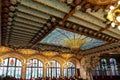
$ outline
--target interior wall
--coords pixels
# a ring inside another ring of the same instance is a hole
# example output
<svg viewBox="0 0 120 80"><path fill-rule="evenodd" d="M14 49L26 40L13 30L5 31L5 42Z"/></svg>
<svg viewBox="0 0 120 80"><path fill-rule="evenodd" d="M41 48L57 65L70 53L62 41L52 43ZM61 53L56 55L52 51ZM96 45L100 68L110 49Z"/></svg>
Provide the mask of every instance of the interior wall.
<svg viewBox="0 0 120 80"><path fill-rule="evenodd" d="M35 58L38 59L43 62L44 66L44 77L46 77L46 65L45 65L48 61L53 60L55 60L59 62L61 66L61 76L63 76L63 70L65 62L70 61L68 62L73 62L76 66L76 76L78 76L77 69L80 69L80 64L79 59L78 59L73 56L68 57L67 59L63 56L62 56L59 54L51 56L47 56L39 53L40 54L36 53L38 54L34 54L28 55L30 54L25 55L27 54L22 54L18 52L14 51L16 52L13 51L12 52L8 52L6 53L0 54L0 58L3 59L10 57L18 58L18 59L22 61L22 78L25 79L26 75L25 77L26 73L26 64L27 60ZM83 70L82 73L81 71L79 71L83 74Z"/></svg>

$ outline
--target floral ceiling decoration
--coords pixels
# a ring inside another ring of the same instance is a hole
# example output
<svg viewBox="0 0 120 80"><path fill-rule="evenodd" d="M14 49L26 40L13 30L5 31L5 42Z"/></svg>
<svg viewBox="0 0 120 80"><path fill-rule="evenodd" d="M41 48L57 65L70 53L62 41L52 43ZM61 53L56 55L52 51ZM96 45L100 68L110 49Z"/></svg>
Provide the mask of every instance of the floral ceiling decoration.
<svg viewBox="0 0 120 80"><path fill-rule="evenodd" d="M100 40L99 40L89 37L75 33L64 30L57 28L53 31L51 32L53 33L51 33L40 42L41 43L48 44L57 45L70 48L74 50L75 49L80 50L78 49L83 50L84 50L98 46L103 44L106 42L104 42Z"/></svg>

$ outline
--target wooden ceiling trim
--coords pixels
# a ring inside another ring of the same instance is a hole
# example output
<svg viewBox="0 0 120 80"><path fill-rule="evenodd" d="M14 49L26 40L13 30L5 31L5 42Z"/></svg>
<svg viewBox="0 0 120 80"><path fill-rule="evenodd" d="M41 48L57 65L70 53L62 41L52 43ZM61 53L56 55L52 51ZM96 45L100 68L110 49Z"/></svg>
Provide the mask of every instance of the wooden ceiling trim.
<svg viewBox="0 0 120 80"><path fill-rule="evenodd" d="M23 42L27 42L28 44L29 40L28 39L18 38L15 37L11 39L12 42L16 41L20 42L19 41Z"/></svg>
<svg viewBox="0 0 120 80"><path fill-rule="evenodd" d="M112 28L111 25L109 29L108 27L108 31L113 32L115 34L116 34L120 35L120 30L116 28Z"/></svg>
<svg viewBox="0 0 120 80"><path fill-rule="evenodd" d="M12 30L13 33L26 35L31 36L35 35L34 34L21 31L17 30Z"/></svg>
<svg viewBox="0 0 120 80"><path fill-rule="evenodd" d="M37 9L39 8L35 6L37 5L31 6L29 4L23 3L24 4L20 4L17 8L17 11L21 13L21 15L24 11L24 13L33 15L37 17L41 17L42 19L46 19L50 18L50 15L44 12L43 10L41 11L42 7L40 7L41 9Z"/></svg>
<svg viewBox="0 0 120 80"><path fill-rule="evenodd" d="M65 22L70 16L72 16L72 14L74 14L75 13L75 9L71 10L68 14L69 14L64 17L63 22ZM44 1L36 1L36 2L39 2L40 4L44 4ZM52 8L56 8L51 5L49 5L47 4L47 6ZM71 14L71 13L73 13ZM74 15L73 15L74 16ZM68 16L69 16L69 17ZM66 19L65 18L66 18ZM65 20L64 20L65 19ZM97 26L98 26L98 25Z"/></svg>
<svg viewBox="0 0 120 80"><path fill-rule="evenodd" d="M11 45L15 47L17 47L18 46L18 47L22 45L23 47L23 45L26 46L27 46L27 43L25 42L19 41L19 43L17 39L16 41L12 42L11 41L9 45ZM18 44L19 44L20 45L18 45Z"/></svg>
<svg viewBox="0 0 120 80"><path fill-rule="evenodd" d="M117 34L112 32L108 30L104 31L101 33L108 34L110 36L114 37L112 38L120 39L119 35L120 36L120 35Z"/></svg>
<svg viewBox="0 0 120 80"><path fill-rule="evenodd" d="M73 23L80 25L84 26L84 27L93 29L94 30L98 32L99 34L99 31L101 28L97 26L93 26L95 25L91 26L90 25L90 24L86 26L85 26L85 25L86 24L82 25L83 23L82 21L80 24L80 20L78 24L75 20ZM117 39L117 38L111 35L104 33L104 34L108 35ZM71 21L69 17L69 21L72 22L72 19ZM91 27L86 27L89 26ZM79 20L79 19L78 18L78 20ZM98 28L95 28L96 27ZM117 34L116 33L116 35L117 35Z"/></svg>
<svg viewBox="0 0 120 80"><path fill-rule="evenodd" d="M26 42L26 40L28 44L29 40L29 39L20 38L14 37L13 38L12 37L8 43L9 44L11 43L9 42L14 42L16 39L19 43L19 41ZM18 43L18 45L19 45L19 44Z"/></svg>
<svg viewBox="0 0 120 80"><path fill-rule="evenodd" d="M17 43L21 42L22 43L28 44L28 40L25 40L25 41L21 39L14 39L9 42L11 43L15 43L13 42ZM17 45L21 45L23 44L19 44Z"/></svg>
<svg viewBox="0 0 120 80"><path fill-rule="evenodd" d="M76 12L76 8L72 9L68 14L66 14L62 20L63 23Z"/></svg>
<svg viewBox="0 0 120 80"><path fill-rule="evenodd" d="M27 33L36 34L35 32L32 32L19 29L15 28L12 29L18 31L19 31Z"/></svg>
<svg viewBox="0 0 120 80"><path fill-rule="evenodd" d="M86 10L86 13L88 13L90 15L102 21L106 21L106 19L104 18L104 14L103 13L104 11L102 11L102 13L99 13L99 12L92 12L88 9ZM100 14L100 16L98 14ZM102 15L102 16L101 15ZM102 17L102 18L101 18Z"/></svg>
<svg viewBox="0 0 120 80"><path fill-rule="evenodd" d="M53 8L53 9L57 10L66 14L66 13L69 13L70 10L70 6L67 6L67 4L63 4L63 3L59 2L57 0L54 0L54 2L51 1L51 0L49 0L47 2L45 0L34 0L34 2L37 2L38 3L48 7ZM61 6L61 7L58 7ZM47 4L46 4L47 3ZM55 3L55 4L54 4ZM58 3L58 4L57 3ZM56 5L57 4L57 5Z"/></svg>
<svg viewBox="0 0 120 80"><path fill-rule="evenodd" d="M39 24L43 24L45 23L38 21L33 20L35 19L30 20L29 18L26 18L18 16L15 18L18 18L22 20L25 20L32 22ZM33 26L36 26L31 23L30 24ZM28 23L24 22L25 23L29 25ZM39 28L38 25L37 27ZM23 22L24 21L22 21L22 22Z"/></svg>
<svg viewBox="0 0 120 80"><path fill-rule="evenodd" d="M117 32L117 34L115 29L108 30L111 26L110 25L108 26L104 27L106 28L102 28L98 31L101 32L106 31L107 30L113 33L117 35L120 35L120 33ZM114 30L115 31L113 31L113 30ZM112 31L111 31L111 30L112 30Z"/></svg>
<svg viewBox="0 0 120 80"><path fill-rule="evenodd" d="M22 32L26 31L30 33L32 33L36 34L36 31L30 30L23 28L25 29L18 27L20 26L14 26L13 29L16 29L24 31Z"/></svg>
<svg viewBox="0 0 120 80"><path fill-rule="evenodd" d="M102 28L98 31L99 33L104 31L108 29L109 28L111 27L109 26L104 27L106 28Z"/></svg>
<svg viewBox="0 0 120 80"><path fill-rule="evenodd" d="M29 40L31 39L28 37L25 38L20 36L13 35L11 36L12 38L10 39L16 39L14 38L18 39Z"/></svg>
<svg viewBox="0 0 120 80"><path fill-rule="evenodd" d="M47 15L48 17L45 16L42 16L42 15L35 15L35 14L29 12L21 11L21 10L19 10L16 12L16 16L23 17L24 18L26 16L26 18L30 19L30 20L34 20L35 22L39 22L39 20L38 21L36 19L43 19L43 20L48 20L50 18L50 15ZM35 18L31 19L29 18L29 16L33 16ZM24 17L23 17L24 16Z"/></svg>
<svg viewBox="0 0 120 80"><path fill-rule="evenodd" d="M84 26L85 28L89 28L94 30L97 31L101 28L97 26L95 26L95 25L90 23L83 20L77 19L79 18L71 17L67 20L75 24L80 26Z"/></svg>
<svg viewBox="0 0 120 80"><path fill-rule="evenodd" d="M18 21L18 20L15 20L15 22L17 22L24 25L26 25L32 28L38 29L43 27L40 26L44 25L44 24L39 23L39 26L33 25L32 23L30 23L29 24L26 21ZM29 21L32 22L32 21L30 21L30 20L28 21L29 22ZM32 26L32 27L31 26ZM34 26L34 27L33 27Z"/></svg>
<svg viewBox="0 0 120 80"><path fill-rule="evenodd" d="M93 23L92 21L89 20L86 20L87 18L90 19L86 16L86 18L81 18L77 16L74 16L75 18L79 19L94 25L100 27L100 28L104 28L106 26L105 23L104 26L103 25L100 25L100 24L103 24L103 22L102 21L99 21L99 25L98 22ZM96 21L95 19L94 21ZM101 22L101 23L100 22Z"/></svg>
<svg viewBox="0 0 120 80"><path fill-rule="evenodd" d="M13 33L11 33L11 39L12 37L13 36L15 36L18 37L16 36L20 37L29 38L33 38L29 35L24 35Z"/></svg>
<svg viewBox="0 0 120 80"><path fill-rule="evenodd" d="M99 40L101 40L106 41L100 38L96 37L95 37L92 35L88 35L88 34L81 31L74 30L70 28L67 28L63 26L60 25L56 27L58 28L69 31L75 33L87 36L98 39Z"/></svg>
<svg viewBox="0 0 120 80"><path fill-rule="evenodd" d="M103 38L96 36L92 33L93 34L89 34L89 32L86 33L82 31L80 31L77 29L74 30L72 27L67 28L61 25L58 25L57 27L68 31L80 34L91 37L96 39L105 41L110 42L112 41L109 41ZM94 31L92 32L96 32L96 33L98 32ZM102 35L104 35L103 33ZM115 37L115 39L116 39L116 38Z"/></svg>
<svg viewBox="0 0 120 80"><path fill-rule="evenodd" d="M18 21L23 23L27 23L33 25L37 27L40 27L40 24L45 24L47 22L41 22L37 23L32 21L19 18L14 18L14 21Z"/></svg>
<svg viewBox="0 0 120 80"><path fill-rule="evenodd" d="M38 31L38 29L33 29L26 25L21 24L17 22L14 22L14 25L12 26L16 27L16 26L20 28L31 30L36 31Z"/></svg>
<svg viewBox="0 0 120 80"><path fill-rule="evenodd" d="M38 39L34 41L32 46L29 46L32 48L44 38L55 29L55 26L51 26L53 27L47 31L46 34L45 34L41 37L40 35Z"/></svg>
<svg viewBox="0 0 120 80"><path fill-rule="evenodd" d="M40 7L40 4L37 8L36 5L30 6L28 6L32 4L28 3L30 4L26 3L28 4L24 3L21 3L22 6L30 8L39 12L44 12L42 13L48 14L52 16L54 16L59 18L63 18L63 15L66 15L64 13L57 11L53 9L49 9L49 7L46 8L45 6L41 5L43 7ZM30 14L35 15L31 13L30 13ZM19 7L18 10L19 12ZM25 11L27 11L26 9ZM30 12L26 12L28 13ZM44 8L44 9L43 10L43 8Z"/></svg>
<svg viewBox="0 0 120 80"><path fill-rule="evenodd" d="M13 38L15 39L10 39L9 44L8 42L9 46L12 42L14 44L17 43L21 42L27 44L28 44L28 40L25 40L25 41L21 39L17 39ZM24 45L22 44L16 44L19 46L20 45Z"/></svg>
<svg viewBox="0 0 120 80"><path fill-rule="evenodd" d="M28 38L32 38L32 36L24 35L19 34L11 33L11 35L21 37ZM11 37L12 39L12 36Z"/></svg>
<svg viewBox="0 0 120 80"><path fill-rule="evenodd" d="M98 32L103 32L104 33L106 30L109 31L110 33L114 33L111 36L113 36L116 35L116 38L118 38L118 36L120 36L119 30L118 31L114 29L110 29L111 27L110 25L107 26L105 28L101 28ZM110 35L109 33L108 35ZM117 35L119 35L117 36Z"/></svg>

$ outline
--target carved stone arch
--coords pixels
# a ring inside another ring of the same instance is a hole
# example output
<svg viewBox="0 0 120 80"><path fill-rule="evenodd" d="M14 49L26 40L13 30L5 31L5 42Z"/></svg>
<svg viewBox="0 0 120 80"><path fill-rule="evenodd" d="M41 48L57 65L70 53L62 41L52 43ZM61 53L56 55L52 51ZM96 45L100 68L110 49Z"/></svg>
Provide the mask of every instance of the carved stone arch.
<svg viewBox="0 0 120 80"><path fill-rule="evenodd" d="M80 62L77 58L73 57L71 57L66 61L71 62L73 62L76 66L76 68L80 68Z"/></svg>
<svg viewBox="0 0 120 80"><path fill-rule="evenodd" d="M65 61L62 57L58 56L54 56L49 59L51 60L55 60L59 62L61 67Z"/></svg>
<svg viewBox="0 0 120 80"><path fill-rule="evenodd" d="M25 57L23 57L23 55L18 52L8 52L1 55L2 60L3 59L11 57L16 58L20 60L22 63L25 59Z"/></svg>
<svg viewBox="0 0 120 80"><path fill-rule="evenodd" d="M44 57L46 56L35 54L37 55L33 54L35 55L31 55L26 59L30 59L28 60L33 59L37 59L40 60L44 65L44 62L48 61L47 57Z"/></svg>

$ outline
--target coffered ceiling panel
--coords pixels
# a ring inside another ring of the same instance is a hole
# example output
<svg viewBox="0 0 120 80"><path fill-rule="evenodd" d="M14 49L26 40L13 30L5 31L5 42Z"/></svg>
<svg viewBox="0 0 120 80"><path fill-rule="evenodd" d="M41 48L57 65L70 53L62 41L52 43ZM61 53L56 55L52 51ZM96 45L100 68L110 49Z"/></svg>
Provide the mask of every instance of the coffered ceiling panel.
<svg viewBox="0 0 120 80"><path fill-rule="evenodd" d="M10 47L15 48L30 48L40 50L54 50L60 52L65 52L82 53L81 51L88 53L85 51L91 49L95 49L99 46L101 46L119 42L120 38L120 31L116 28L111 28L110 22L106 19L107 12L109 8L110 4L108 3L113 3L113 4L117 1L115 0L100 0L97 2L94 0L2 0L1 23L1 32L0 37L1 41L1 45ZM100 50L95 50L98 51ZM81 52L76 52L79 51Z"/></svg>

